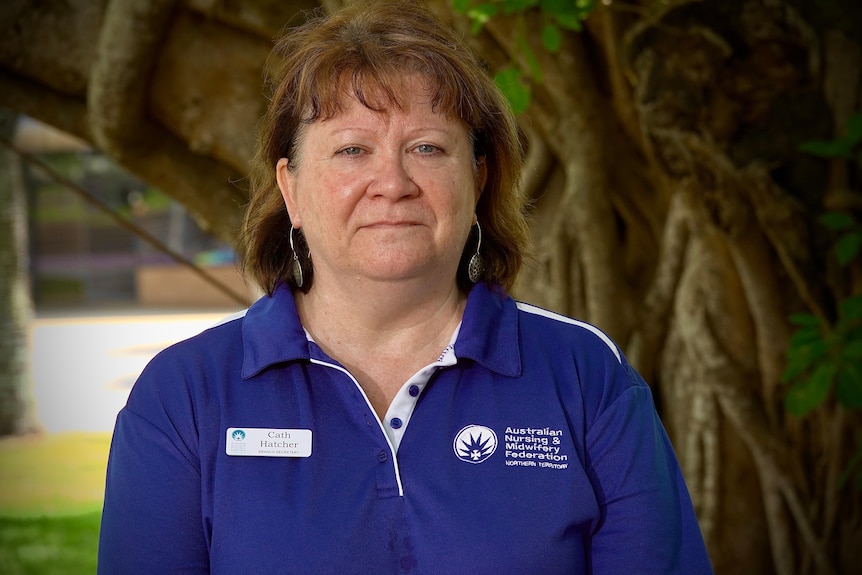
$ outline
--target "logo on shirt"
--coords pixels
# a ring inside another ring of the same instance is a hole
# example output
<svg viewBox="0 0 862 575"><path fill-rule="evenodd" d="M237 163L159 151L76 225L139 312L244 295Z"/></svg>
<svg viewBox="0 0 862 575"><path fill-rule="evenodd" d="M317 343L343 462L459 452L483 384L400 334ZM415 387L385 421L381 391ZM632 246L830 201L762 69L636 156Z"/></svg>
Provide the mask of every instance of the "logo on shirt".
<svg viewBox="0 0 862 575"><path fill-rule="evenodd" d="M566 452L569 442L564 439L564 430L560 428L548 427L526 427L506 426L504 434L504 454L506 466L528 467L564 470L569 467L569 456Z"/></svg>
<svg viewBox="0 0 862 575"><path fill-rule="evenodd" d="M246 438L246 434L243 430L239 429L238 429L233 431L231 435L231 439L234 441L242 441Z"/></svg>
<svg viewBox="0 0 862 575"><path fill-rule="evenodd" d="M489 458L496 450L498 443L497 434L491 429L484 426L472 424L461 429L454 439L453 448L456 455L460 460L471 463L476 464L483 462Z"/></svg>

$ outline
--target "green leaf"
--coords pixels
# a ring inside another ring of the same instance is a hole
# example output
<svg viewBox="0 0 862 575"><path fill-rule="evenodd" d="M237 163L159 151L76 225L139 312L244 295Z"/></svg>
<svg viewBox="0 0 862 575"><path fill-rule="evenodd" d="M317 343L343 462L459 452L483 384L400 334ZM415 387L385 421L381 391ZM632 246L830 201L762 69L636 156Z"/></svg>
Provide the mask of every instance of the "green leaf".
<svg viewBox="0 0 862 575"><path fill-rule="evenodd" d="M828 357L828 353L829 349L826 343L820 338L818 333L818 338L806 344L792 347L788 354L786 367L782 375L781 380L786 383L795 379L813 367L823 363L823 360Z"/></svg>
<svg viewBox="0 0 862 575"><path fill-rule="evenodd" d="M788 361L784 371L782 374L781 379L784 383L794 380L807 371L812 363L810 357L799 355L793 355Z"/></svg>
<svg viewBox="0 0 862 575"><path fill-rule="evenodd" d="M817 317L813 315L809 314L804 314L793 314L789 316L789 320L791 324L803 327L814 327L819 328L821 324L821 320Z"/></svg>
<svg viewBox="0 0 862 575"><path fill-rule="evenodd" d="M840 238L836 245L836 256L840 265L845 265L852 261L857 255L862 247L862 232L851 232Z"/></svg>
<svg viewBox="0 0 862 575"><path fill-rule="evenodd" d="M816 327L808 327L799 329L792 335L790 344L791 346L791 353L798 349L818 341L823 342L823 335L819 325Z"/></svg>
<svg viewBox="0 0 862 575"><path fill-rule="evenodd" d="M575 0L575 6L578 11L581 18L582 19L586 18L595 8L596 4L595 0Z"/></svg>
<svg viewBox="0 0 862 575"><path fill-rule="evenodd" d="M852 228L856 223L855 219L849 214L845 212L826 212L820 216L819 221L826 227L831 230L837 231L846 230Z"/></svg>
<svg viewBox="0 0 862 575"><path fill-rule="evenodd" d="M467 12L468 17L474 22L471 28L471 33L477 34L490 19L497 15L498 10L496 5L487 3L478 5Z"/></svg>
<svg viewBox="0 0 862 575"><path fill-rule="evenodd" d="M862 294L853 296L849 297L843 300L839 303L839 317L843 321L862 320Z"/></svg>
<svg viewBox="0 0 862 575"><path fill-rule="evenodd" d="M853 143L844 138L836 140L828 141L819 140L804 142L799 147L800 150L816 156L825 158L850 157L853 147Z"/></svg>
<svg viewBox="0 0 862 575"><path fill-rule="evenodd" d="M511 84L519 83L521 80L521 71L511 66L500 69L495 76L495 80L497 84L501 89Z"/></svg>
<svg viewBox="0 0 862 575"><path fill-rule="evenodd" d="M521 72L517 69L513 67L508 67L503 69L495 75L495 82L502 92L506 97L515 113L521 113L525 111L529 105L531 98L531 93L530 86L523 79Z"/></svg>
<svg viewBox="0 0 862 575"><path fill-rule="evenodd" d="M843 366L838 372L836 378L836 399L843 405L848 408L862 408L862 370L855 364L848 364Z"/></svg>
<svg viewBox="0 0 862 575"><path fill-rule="evenodd" d="M466 14L470 6L471 0L452 0L452 4L455 11L462 14Z"/></svg>
<svg viewBox="0 0 862 575"><path fill-rule="evenodd" d="M846 131L845 137L853 146L861 141L862 141L862 113L855 113L848 121Z"/></svg>
<svg viewBox="0 0 862 575"><path fill-rule="evenodd" d="M556 22L562 27L571 30L579 32L583 31L583 26L581 22L581 18L574 14L554 14L553 16Z"/></svg>
<svg viewBox="0 0 862 575"><path fill-rule="evenodd" d="M811 377L800 381L790 388L785 398L785 408L794 416L803 417L822 404L826 399L829 393L836 368L834 364L821 364L814 372Z"/></svg>
<svg viewBox="0 0 862 575"><path fill-rule="evenodd" d="M503 13L510 14L517 12L523 12L532 7L538 5L538 0L503 0Z"/></svg>
<svg viewBox="0 0 862 575"><path fill-rule="evenodd" d="M542 12L549 15L564 14L575 13L575 7L572 5L571 0L540 0L539 5Z"/></svg>
<svg viewBox="0 0 862 575"><path fill-rule="evenodd" d="M576 22L580 26L580 21L586 18L595 8L595 2L592 0L581 0L574 2L571 0L540 0L540 8L545 15L563 20Z"/></svg>
<svg viewBox="0 0 862 575"><path fill-rule="evenodd" d="M845 344L842 349L841 356L843 360L849 363L855 363L862 364L862 340L853 340Z"/></svg>
<svg viewBox="0 0 862 575"><path fill-rule="evenodd" d="M558 27L552 24L548 23L542 27L541 35L542 43L547 50L552 53L556 53L560 50L562 43L562 35Z"/></svg>
<svg viewBox="0 0 862 575"><path fill-rule="evenodd" d="M524 36L519 35L518 40L518 46L524 59L526 60L530 73L535 80L540 83L543 81L541 67L537 57Z"/></svg>

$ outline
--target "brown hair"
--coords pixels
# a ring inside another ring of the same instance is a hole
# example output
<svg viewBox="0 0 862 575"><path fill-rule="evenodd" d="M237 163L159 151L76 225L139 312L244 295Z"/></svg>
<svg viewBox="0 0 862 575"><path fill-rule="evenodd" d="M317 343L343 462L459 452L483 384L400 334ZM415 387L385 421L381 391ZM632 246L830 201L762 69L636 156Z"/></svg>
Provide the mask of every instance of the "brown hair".
<svg viewBox="0 0 862 575"><path fill-rule="evenodd" d="M419 73L432 85L432 106L464 121L473 142L475 159L484 157L489 175L475 212L482 228L481 249L484 265L483 279L511 289L530 243L520 186L522 158L515 121L506 101L487 74L481 62L456 33L415 0L360 2L330 16L316 16L278 40L271 55L273 94L259 129L258 147L251 176L251 195L242 232L245 271L270 295L282 280L296 287L289 271L293 256L290 246L290 221L276 182L275 165L281 157L294 163L304 126L337 115L346 88L363 104L375 110L380 100L401 107L396 91L404 74ZM458 271L458 285L468 291L467 262L476 248L476 230L474 226ZM295 244L307 278L302 290L308 290L311 271L302 234L295 234Z"/></svg>

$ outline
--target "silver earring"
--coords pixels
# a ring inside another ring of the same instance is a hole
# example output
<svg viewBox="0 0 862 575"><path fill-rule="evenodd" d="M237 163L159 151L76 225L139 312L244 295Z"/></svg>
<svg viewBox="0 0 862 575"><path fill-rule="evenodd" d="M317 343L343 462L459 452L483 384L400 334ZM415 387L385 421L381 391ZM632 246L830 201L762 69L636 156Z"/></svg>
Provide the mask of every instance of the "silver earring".
<svg viewBox="0 0 862 575"><path fill-rule="evenodd" d="M480 252L481 242L482 237L481 234L481 228L477 219L476 224L478 235L478 241L476 251L469 261L468 266L468 277L472 283L476 283L482 279L482 275L484 271L484 266Z"/></svg>
<svg viewBox="0 0 862 575"><path fill-rule="evenodd" d="M294 246L294 228L292 223L289 236L290 246L293 253L292 272L292 276L297 288L302 288L304 281L302 266L299 260L296 249Z"/></svg>

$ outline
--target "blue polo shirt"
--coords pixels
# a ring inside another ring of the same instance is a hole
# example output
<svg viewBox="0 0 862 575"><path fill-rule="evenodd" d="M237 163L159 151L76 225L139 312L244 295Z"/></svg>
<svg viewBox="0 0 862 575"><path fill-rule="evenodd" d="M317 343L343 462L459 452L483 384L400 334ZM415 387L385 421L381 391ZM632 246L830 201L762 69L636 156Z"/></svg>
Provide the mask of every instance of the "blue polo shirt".
<svg viewBox="0 0 862 575"><path fill-rule="evenodd" d="M471 290L459 331L437 361L407 381L381 422L352 375L306 336L288 288L258 301L243 314L160 353L143 372L117 420L108 468L99 553L100 574L467 574L703 574L712 573L697 522L675 455L654 409L649 388L624 359L618 348L595 327L511 300L501 290L478 284Z"/></svg>

